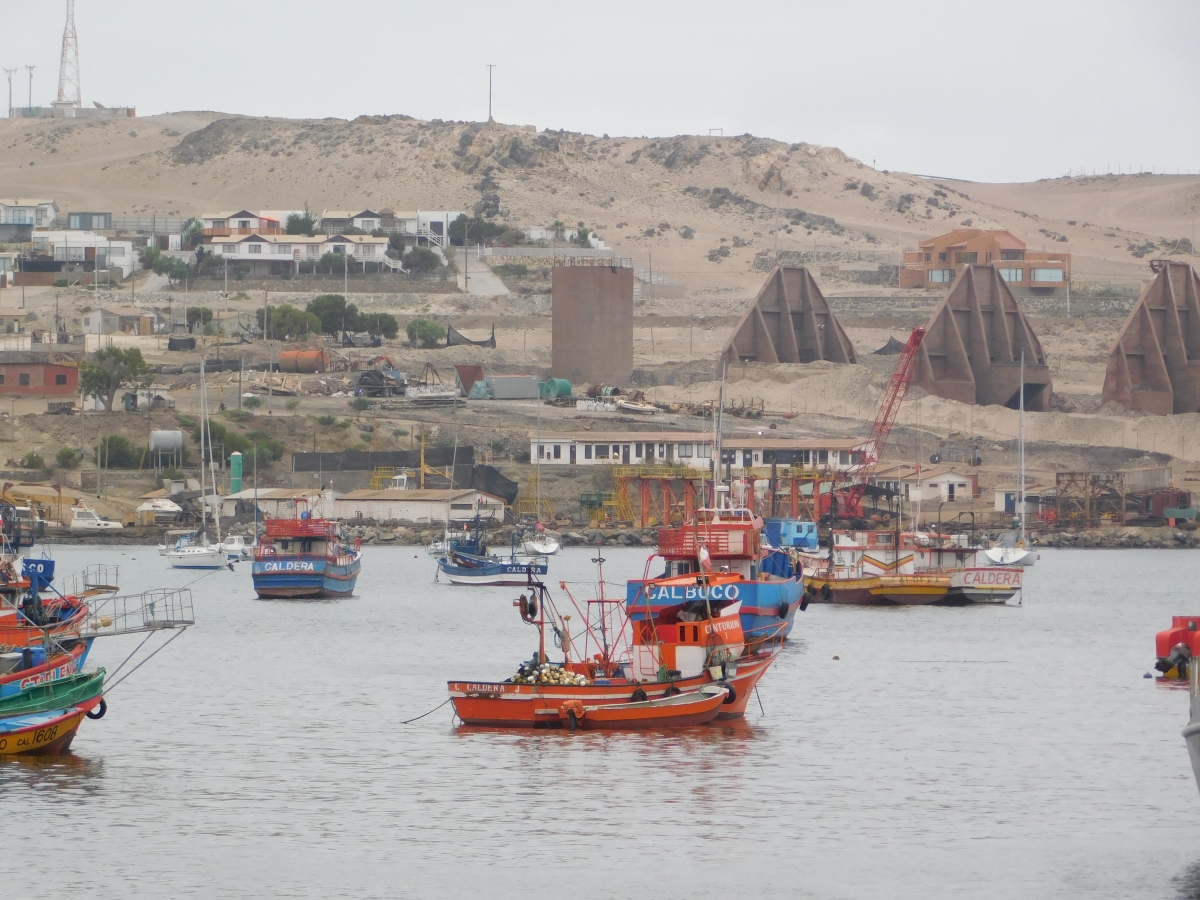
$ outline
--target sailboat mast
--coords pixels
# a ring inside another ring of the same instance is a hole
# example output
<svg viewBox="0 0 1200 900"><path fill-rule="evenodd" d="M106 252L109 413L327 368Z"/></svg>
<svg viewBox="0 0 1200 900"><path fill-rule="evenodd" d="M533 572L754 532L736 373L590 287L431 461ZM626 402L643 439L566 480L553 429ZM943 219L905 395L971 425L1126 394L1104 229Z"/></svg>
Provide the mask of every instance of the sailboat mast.
<svg viewBox="0 0 1200 900"><path fill-rule="evenodd" d="M1026 511L1025 488L1025 411L1024 390L1025 386L1024 375L1024 349L1021 353L1020 370L1018 456L1018 464L1019 468L1018 479L1019 538L1022 544L1025 540L1025 521Z"/></svg>
<svg viewBox="0 0 1200 900"><path fill-rule="evenodd" d="M202 533L206 529L207 519L207 499L205 479L206 416L205 365L206 360L202 358L200 372L201 376L200 385L200 412L201 416L200 429L200 463L201 485L202 515Z"/></svg>

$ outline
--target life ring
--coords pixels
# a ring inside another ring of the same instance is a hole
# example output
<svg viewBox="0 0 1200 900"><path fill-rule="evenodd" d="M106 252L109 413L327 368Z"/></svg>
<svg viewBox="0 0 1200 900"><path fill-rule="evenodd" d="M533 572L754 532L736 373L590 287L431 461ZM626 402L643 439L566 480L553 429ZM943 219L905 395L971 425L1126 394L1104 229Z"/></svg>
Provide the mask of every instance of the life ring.
<svg viewBox="0 0 1200 900"><path fill-rule="evenodd" d="M735 687L730 683L726 681L718 681L717 684L727 690L728 695L723 702L723 705L727 705L735 703L738 696Z"/></svg>
<svg viewBox="0 0 1200 900"><path fill-rule="evenodd" d="M646 692L639 686L632 694L630 698L630 702L645 702L648 698Z"/></svg>
<svg viewBox="0 0 1200 900"><path fill-rule="evenodd" d="M103 718L107 710L107 705L106 700L102 697L97 708L88 711L84 714L90 719L97 720Z"/></svg>

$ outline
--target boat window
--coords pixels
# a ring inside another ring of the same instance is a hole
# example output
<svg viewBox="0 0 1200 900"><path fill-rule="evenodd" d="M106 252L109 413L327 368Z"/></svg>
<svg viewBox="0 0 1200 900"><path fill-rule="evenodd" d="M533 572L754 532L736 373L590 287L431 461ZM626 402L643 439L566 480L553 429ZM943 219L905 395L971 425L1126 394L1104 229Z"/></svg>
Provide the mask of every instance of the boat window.
<svg viewBox="0 0 1200 900"><path fill-rule="evenodd" d="M699 643L699 633L698 626L693 625L692 630L692 637L694 642Z"/></svg>
<svg viewBox="0 0 1200 900"><path fill-rule="evenodd" d="M679 641L683 643L686 639L686 626L682 625L679 625Z"/></svg>

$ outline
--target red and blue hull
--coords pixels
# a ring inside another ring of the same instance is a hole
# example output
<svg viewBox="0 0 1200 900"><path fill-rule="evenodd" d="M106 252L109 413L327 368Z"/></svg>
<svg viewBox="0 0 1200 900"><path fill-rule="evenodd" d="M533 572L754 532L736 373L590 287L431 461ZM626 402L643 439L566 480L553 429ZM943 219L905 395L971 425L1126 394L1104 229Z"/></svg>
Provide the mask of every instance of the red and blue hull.
<svg viewBox="0 0 1200 900"><path fill-rule="evenodd" d="M255 591L262 599L313 599L350 596L353 592L361 566L361 555L356 552L351 556L334 559L278 554L264 560L255 560L252 564L252 578Z"/></svg>
<svg viewBox="0 0 1200 900"><path fill-rule="evenodd" d="M800 578L764 581L743 581L707 588L713 601L741 600L740 617L746 643L787 638L794 626L795 615L800 608L804 588ZM690 601L703 599L703 588L690 585L659 585L639 580L632 580L627 583L626 607L631 620L644 619L648 616L656 616L666 608Z"/></svg>

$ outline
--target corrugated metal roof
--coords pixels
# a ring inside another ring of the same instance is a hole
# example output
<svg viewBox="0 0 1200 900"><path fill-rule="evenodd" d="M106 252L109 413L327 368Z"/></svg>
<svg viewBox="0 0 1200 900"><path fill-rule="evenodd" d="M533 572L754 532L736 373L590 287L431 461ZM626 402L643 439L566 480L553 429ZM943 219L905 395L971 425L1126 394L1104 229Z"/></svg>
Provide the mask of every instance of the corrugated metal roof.
<svg viewBox="0 0 1200 900"><path fill-rule="evenodd" d="M480 493L472 489L416 489L412 490L390 489L379 490L359 489L342 495L337 499L342 500L397 501L444 501L458 499L464 496Z"/></svg>

